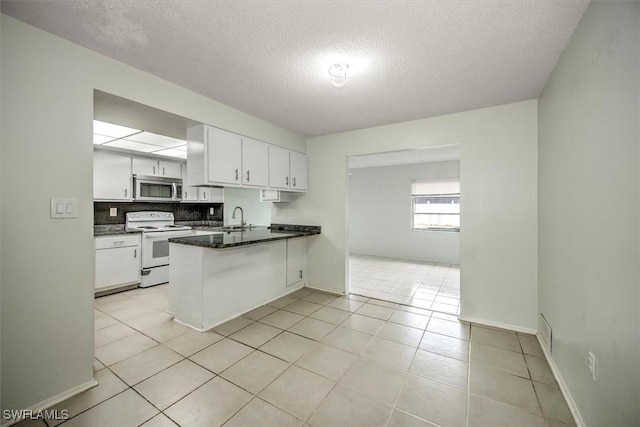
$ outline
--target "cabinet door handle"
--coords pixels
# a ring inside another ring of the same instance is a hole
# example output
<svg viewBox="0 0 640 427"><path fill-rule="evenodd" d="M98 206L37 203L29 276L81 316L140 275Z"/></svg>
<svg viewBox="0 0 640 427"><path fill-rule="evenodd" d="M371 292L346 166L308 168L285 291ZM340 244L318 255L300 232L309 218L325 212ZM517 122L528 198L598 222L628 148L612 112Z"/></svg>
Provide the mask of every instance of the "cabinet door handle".
<svg viewBox="0 0 640 427"><path fill-rule="evenodd" d="M239 177L239 170L237 167L235 170L235 180L237 181Z"/></svg>
<svg viewBox="0 0 640 427"><path fill-rule="evenodd" d="M289 178L287 175L285 178L285 182L288 187L289 185Z"/></svg>
<svg viewBox="0 0 640 427"><path fill-rule="evenodd" d="M293 185L295 188L296 184L296 177L294 177L293 180Z"/></svg>
<svg viewBox="0 0 640 427"><path fill-rule="evenodd" d="M206 191L203 191L203 197L206 201L207 198L207 194Z"/></svg>
<svg viewBox="0 0 640 427"><path fill-rule="evenodd" d="M128 189L124 189L124 197L129 197L127 196L128 194Z"/></svg>
<svg viewBox="0 0 640 427"><path fill-rule="evenodd" d="M134 258L137 258L137 249L134 249Z"/></svg>
<svg viewBox="0 0 640 427"><path fill-rule="evenodd" d="M250 180L250 172L248 169L247 174L247 182L251 181Z"/></svg>
<svg viewBox="0 0 640 427"><path fill-rule="evenodd" d="M166 175L164 166L162 169L162 173L164 177Z"/></svg>
<svg viewBox="0 0 640 427"><path fill-rule="evenodd" d="M299 270L299 278L301 278L302 280L303 274L302 270Z"/></svg>
<svg viewBox="0 0 640 427"><path fill-rule="evenodd" d="M186 190L184 193L184 198L185 200L188 199L188 193Z"/></svg>
<svg viewBox="0 0 640 427"><path fill-rule="evenodd" d="M113 244L115 246L120 246L124 244L126 242L123 240L119 241L114 241Z"/></svg>
<svg viewBox="0 0 640 427"><path fill-rule="evenodd" d="M156 167L154 166L152 167L153 171L153 175L157 174L156 173Z"/></svg>

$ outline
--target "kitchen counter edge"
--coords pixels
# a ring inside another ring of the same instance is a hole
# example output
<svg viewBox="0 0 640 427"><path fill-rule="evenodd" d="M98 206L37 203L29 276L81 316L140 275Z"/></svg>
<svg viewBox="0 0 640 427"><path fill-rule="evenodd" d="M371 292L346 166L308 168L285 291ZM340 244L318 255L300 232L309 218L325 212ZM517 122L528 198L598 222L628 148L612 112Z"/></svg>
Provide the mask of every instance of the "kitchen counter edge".
<svg viewBox="0 0 640 427"><path fill-rule="evenodd" d="M214 249L225 249L243 246L253 245L280 240L318 235L322 232L319 226L300 226L296 225L286 226L273 224L266 229L259 227L255 230L248 231L244 232L223 232L222 241L205 241L202 236L175 237L169 239L169 243L175 243ZM241 233L243 237L248 237L248 240L232 241L234 236L238 236ZM255 233L260 232L259 236L255 237L250 235ZM208 228L212 231L221 231L216 228ZM226 240L224 236L228 237Z"/></svg>

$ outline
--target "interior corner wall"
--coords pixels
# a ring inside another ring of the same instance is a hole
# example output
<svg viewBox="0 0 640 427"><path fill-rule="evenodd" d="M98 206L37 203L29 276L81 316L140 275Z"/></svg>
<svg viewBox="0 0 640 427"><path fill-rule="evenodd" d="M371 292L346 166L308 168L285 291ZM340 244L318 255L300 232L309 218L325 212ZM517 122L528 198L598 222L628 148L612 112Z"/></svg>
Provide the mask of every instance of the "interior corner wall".
<svg viewBox="0 0 640 427"><path fill-rule="evenodd" d="M456 144L461 144L460 173L462 198L461 203L460 261L461 271L461 313L468 318L531 330L536 330L537 296L537 100L521 102L425 119L312 138L308 139L310 191L290 205L291 221L321 225L323 233L308 244L308 284L335 292L344 292L347 284L347 237L349 233L347 217L348 156Z"/></svg>
<svg viewBox="0 0 640 427"><path fill-rule="evenodd" d="M459 160L412 164L397 165L351 169L349 172L348 203L349 252L363 254L453 264L459 264L460 236L458 232L428 231L412 231L411 180L433 180L445 178L459 179Z"/></svg>
<svg viewBox="0 0 640 427"><path fill-rule="evenodd" d="M559 61L539 100L539 306L554 332L551 358L585 425L640 426L640 350L639 199L640 190L639 71L639 3L592 1ZM586 364L589 350L597 357L597 380L592 380Z"/></svg>
<svg viewBox="0 0 640 427"><path fill-rule="evenodd" d="M92 144L93 92L97 89L197 121L223 128L299 151L306 152L306 140L302 136L278 127L40 30L5 15L1 15L2 65L2 163L1 262L2 284L1 316L2 410L34 408L61 397L75 388L93 382L93 285L94 263L93 255ZM78 219L50 220L50 198L74 198L78 199Z"/></svg>

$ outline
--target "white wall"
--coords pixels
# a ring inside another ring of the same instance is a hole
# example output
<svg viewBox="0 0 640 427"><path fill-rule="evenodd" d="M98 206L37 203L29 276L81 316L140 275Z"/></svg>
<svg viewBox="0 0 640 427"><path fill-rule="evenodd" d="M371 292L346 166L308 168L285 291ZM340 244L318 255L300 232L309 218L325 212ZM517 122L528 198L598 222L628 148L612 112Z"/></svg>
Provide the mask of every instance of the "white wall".
<svg viewBox="0 0 640 427"><path fill-rule="evenodd" d="M523 102L414 121L308 139L309 169L309 191L289 206L290 217L283 217L282 221L322 225L322 234L308 243L308 284L339 293L345 291L348 225L347 218L348 156L354 155L457 144L461 144L460 170L462 198L461 249L460 256L462 291L461 310L464 317L531 330L537 329L537 100Z"/></svg>
<svg viewBox="0 0 640 427"><path fill-rule="evenodd" d="M201 122L224 128L299 151L306 151L306 140L300 136L238 111L22 23L2 14L2 160L1 265L2 279L1 333L2 341L2 409L25 409L39 404L76 386L89 383L93 376L93 264L92 147L93 90L97 89ZM79 200L79 218L67 220L49 220L49 200L53 197L71 197Z"/></svg>
<svg viewBox="0 0 640 427"><path fill-rule="evenodd" d="M411 180L433 180L443 178L459 178L459 161L425 163L351 169L349 173L348 204L349 251L355 253L456 264L459 263L460 237L458 232L427 231L411 231Z"/></svg>
<svg viewBox="0 0 640 427"><path fill-rule="evenodd" d="M585 422L588 426L640 426L640 357L639 192L639 65L639 4L635 2L592 2L582 19L543 92L539 104L539 291L540 310L553 328L553 361ZM598 359L597 381L590 380L586 359L590 349Z"/></svg>
<svg viewBox="0 0 640 427"><path fill-rule="evenodd" d="M247 224L263 226L269 226L271 223L271 203L264 202L260 202L260 191L256 189L248 189L227 187L224 191L224 221L225 225L233 225L240 224L240 213L238 212L235 219L232 219L232 214L235 207L240 206L243 210L244 214L244 218Z"/></svg>

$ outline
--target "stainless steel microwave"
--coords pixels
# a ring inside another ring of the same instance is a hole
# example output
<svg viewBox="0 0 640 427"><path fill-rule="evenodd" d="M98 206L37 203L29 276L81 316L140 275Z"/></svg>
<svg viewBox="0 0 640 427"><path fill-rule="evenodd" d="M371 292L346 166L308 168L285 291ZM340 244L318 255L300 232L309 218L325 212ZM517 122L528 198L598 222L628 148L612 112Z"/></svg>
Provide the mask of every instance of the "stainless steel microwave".
<svg viewBox="0 0 640 427"><path fill-rule="evenodd" d="M134 189L133 198L137 201L180 201L182 192L182 179L137 175L133 174Z"/></svg>

